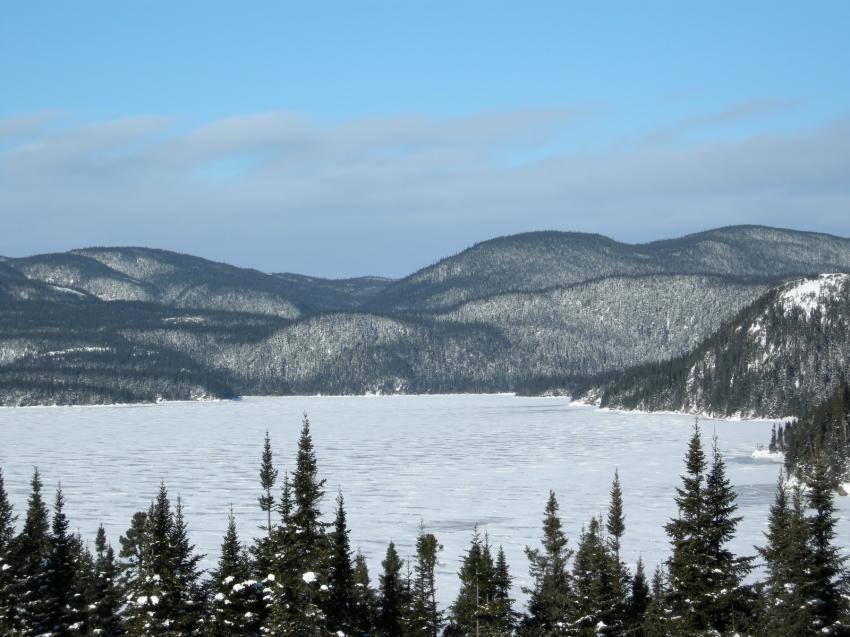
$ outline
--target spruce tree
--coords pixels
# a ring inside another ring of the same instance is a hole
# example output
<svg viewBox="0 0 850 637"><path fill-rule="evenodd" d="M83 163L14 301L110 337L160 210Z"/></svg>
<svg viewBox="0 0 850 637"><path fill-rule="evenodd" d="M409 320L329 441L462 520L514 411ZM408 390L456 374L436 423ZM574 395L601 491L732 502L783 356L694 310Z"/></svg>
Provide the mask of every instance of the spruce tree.
<svg viewBox="0 0 850 637"><path fill-rule="evenodd" d="M405 587L401 572L404 564L397 553L394 543L390 542L387 549L385 558L382 562L383 571L379 578L379 612L377 626L377 634L383 637L397 637L402 634L405 610L407 603Z"/></svg>
<svg viewBox="0 0 850 637"><path fill-rule="evenodd" d="M625 625L627 634L642 635L642 627L650 600L650 591L645 572L643 560L639 557L636 567L635 574L631 582L631 588L627 608Z"/></svg>
<svg viewBox="0 0 850 637"><path fill-rule="evenodd" d="M495 588L494 584L495 566L488 558L489 553L484 550L485 544L476 525L468 550L462 561L459 573L460 587L457 598L450 608L450 624L447 630L447 635L471 635L480 634L488 629L488 593Z"/></svg>
<svg viewBox="0 0 850 637"><path fill-rule="evenodd" d="M119 565L122 586L140 576L142 563L146 552L147 522L148 511L139 511L133 514L130 526L123 536L118 537L121 548L119 554Z"/></svg>
<svg viewBox="0 0 850 637"><path fill-rule="evenodd" d="M355 601L354 588L354 576L343 495L340 490L336 500L337 507L333 532L330 537L331 549L330 566L328 576L329 595L327 602L328 628L333 632L340 631L349 635L353 630L353 622Z"/></svg>
<svg viewBox="0 0 850 637"><path fill-rule="evenodd" d="M9 499L5 488L2 467L0 467L0 634L11 634L14 629L15 621L14 572L15 574L13 546L16 517L13 511L13 507Z"/></svg>
<svg viewBox="0 0 850 637"><path fill-rule="evenodd" d="M807 499L811 513L806 520L809 544L805 605L809 608L810 629L825 634L847 634L850 630L847 621L847 574L844 564L846 560L834 544L836 522L831 471L825 461L816 458L808 485Z"/></svg>
<svg viewBox="0 0 850 637"><path fill-rule="evenodd" d="M512 579L503 547L500 545L496 558L493 581L494 589L494 598L492 608L492 614L494 618L495 635L503 636L512 634L515 622L515 616L511 594Z"/></svg>
<svg viewBox="0 0 850 637"><path fill-rule="evenodd" d="M442 622L441 615L437 608L436 597L435 571L439 552L442 548L433 534L425 532L421 525L416 544L417 559L414 568L414 580L412 588L411 610L406 633L411 637L436 637Z"/></svg>
<svg viewBox="0 0 850 637"><path fill-rule="evenodd" d="M231 507L228 517L228 525L222 544L217 568L212 573L210 588L211 592L210 609L207 632L210 637L252 636L260 634L262 619L262 585L250 577L251 569L248 558L238 538L235 518Z"/></svg>
<svg viewBox="0 0 850 637"><path fill-rule="evenodd" d="M575 592L575 602L572 610L571 625L581 635L608 635L621 634L624 629L623 609L619 597L619 587L615 580L618 574L614 557L601 534L601 525L598 519L592 518L587 528L583 529L576 552L573 570L573 581Z"/></svg>
<svg viewBox="0 0 850 637"><path fill-rule="evenodd" d="M184 635L191 635L199 631L203 621L203 593L200 584L201 571L199 565L204 556L195 553L195 548L190 539L188 528L185 518L182 500L178 494L174 514L174 522L169 540L169 551L172 557L171 574L174 582L175 608L175 620L172 625Z"/></svg>
<svg viewBox="0 0 850 637"><path fill-rule="evenodd" d="M354 583L354 604L352 626L353 624L353 635L359 637L372 634L376 620L377 606L377 599L374 591L371 587L369 574L365 556L359 550L354 557L353 579Z"/></svg>
<svg viewBox="0 0 850 637"><path fill-rule="evenodd" d="M524 634L538 634L555 635L565 632L573 603L573 589L567 564L573 552L567 548L568 541L563 531L558 513L558 504L554 492L550 491L544 514L542 545L542 549L532 549L527 546L525 550L529 563L529 572L533 583L532 587L523 589L529 596L528 613L523 622Z"/></svg>
<svg viewBox="0 0 850 637"><path fill-rule="evenodd" d="M47 591L46 600L48 607L49 624L54 635L63 636L84 632L85 628L85 611L88 605L83 597L83 588L78 578L80 552L75 545L75 539L69 532L69 523L64 511L64 498L60 484L56 493L52 526L50 554L47 563Z"/></svg>
<svg viewBox="0 0 850 637"><path fill-rule="evenodd" d="M651 587L650 599L644 614L644 620L636 634L648 637L665 637L682 634L673 623L672 610L668 604L669 591L665 581L662 566L658 565L654 572Z"/></svg>
<svg viewBox="0 0 850 637"><path fill-rule="evenodd" d="M610 492L610 500L605 527L608 535L606 541L613 557L612 563L614 592L616 599L616 610L615 615L622 620L627 615L628 599L628 593L630 585L630 577L628 569L622 560L620 554L622 539L625 533L625 516L622 495L622 490L618 472L616 469Z"/></svg>
<svg viewBox="0 0 850 637"><path fill-rule="evenodd" d="M747 596L742 588L742 580L750 570L752 558L736 557L726 546L732 540L741 517L734 515L737 510L736 493L725 472L725 464L715 435L713 440L711 467L706 479L705 498L705 508L707 520L706 539L709 571L708 576L708 625L716 631L723 633L735 630L743 630L752 610L747 604Z"/></svg>
<svg viewBox="0 0 850 637"><path fill-rule="evenodd" d="M258 498L258 502L261 509L266 515L266 524L259 527L265 532L265 536L257 540L257 544L253 551L255 556L259 576L263 577L272 571L272 567L274 550L272 538L273 534L272 513L275 507L275 499L273 491L278 475L278 470L274 468L271 443L268 430L266 430L261 458L259 476L262 493Z"/></svg>
<svg viewBox="0 0 850 637"><path fill-rule="evenodd" d="M95 542L94 580L92 589L91 606L88 622L92 634L107 637L114 637L123 634L123 627L120 620L119 613L122 603L119 579L119 570L112 547L107 543L104 529L102 525L98 529Z"/></svg>
<svg viewBox="0 0 850 637"><path fill-rule="evenodd" d="M41 495L42 483L37 467L33 473L26 517L22 532L15 540L16 563L13 567L16 577L13 587L13 595L16 606L15 621L17 630L26 637L52 632L52 615L49 597L49 562L52 548L49 517L46 505Z"/></svg>

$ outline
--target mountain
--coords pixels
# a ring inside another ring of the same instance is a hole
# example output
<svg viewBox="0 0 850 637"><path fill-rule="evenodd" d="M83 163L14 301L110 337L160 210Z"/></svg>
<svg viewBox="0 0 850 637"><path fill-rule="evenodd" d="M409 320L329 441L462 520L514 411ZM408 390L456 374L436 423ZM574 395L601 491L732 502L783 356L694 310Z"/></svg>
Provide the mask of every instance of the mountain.
<svg viewBox="0 0 850 637"><path fill-rule="evenodd" d="M756 226L734 226L641 245L624 244L599 235L565 232L538 232L502 237L480 243L456 255L442 260L390 285L374 299L372 306L398 310L436 310L449 308L463 302L509 292L523 292L576 284L607 277L654 274L707 274L755 279L776 279L822 272L850 270L850 240L829 235Z"/></svg>
<svg viewBox="0 0 850 637"><path fill-rule="evenodd" d="M594 234L542 232L486 241L399 281L373 277L332 280L287 273L268 274L182 254L145 248L91 248L23 258L0 258L0 404L133 401L247 394L493 391L531 390L578 385L590 377L615 383L614 376L599 376L687 355L777 284L813 272L850 270L850 240L825 235L743 225L644 245L626 245Z"/></svg>
<svg viewBox="0 0 850 637"><path fill-rule="evenodd" d="M578 398L606 407L647 410L671 410L727 416L737 415L783 417L807 412L828 398L835 387L846 379L850 365L850 274L836 273L792 281L774 288L745 309L691 352L668 361L640 366L576 383L574 390Z"/></svg>

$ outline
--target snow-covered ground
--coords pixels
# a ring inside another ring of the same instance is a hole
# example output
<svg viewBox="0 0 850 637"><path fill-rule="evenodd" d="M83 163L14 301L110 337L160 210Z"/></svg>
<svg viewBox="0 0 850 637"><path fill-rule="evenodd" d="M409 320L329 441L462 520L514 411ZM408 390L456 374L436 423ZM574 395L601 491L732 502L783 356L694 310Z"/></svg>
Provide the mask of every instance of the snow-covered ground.
<svg viewBox="0 0 850 637"><path fill-rule="evenodd" d="M675 512L673 499L693 418L681 415L614 412L570 404L566 398L524 398L507 395L471 396L438 396L251 398L235 402L170 403L146 406L0 409L0 458L9 492L19 514L24 513L32 465L38 465L50 490L61 480L71 521L91 543L101 521L115 547L135 511L145 508L163 479L173 497L182 494L194 542L212 566L226 526L228 510L232 502L243 539L256 535L263 516L257 507L259 459L264 431L269 428L277 464L291 470L303 411L310 414L321 475L328 479L325 510L330 513L337 488L343 487L354 544L369 557L371 573L375 581L388 540L395 541L403 558L411 555L420 519L444 544L438 582L440 603L449 604L457 590L456 571L475 524L489 533L492 544L504 544L518 588L528 580L523 546L538 544L542 513L549 488L555 489L573 549L582 525L607 508L608 492L615 467L620 469L627 517L623 556L633 563L641 554L650 567L667 555L668 545L662 526ZM734 550L752 556L754 544L760 544L780 465L752 458L754 448L769 441L771 424L767 421L702 421L706 444L716 431L738 493L742 519ZM839 498L839 543L850 546L850 498Z"/></svg>

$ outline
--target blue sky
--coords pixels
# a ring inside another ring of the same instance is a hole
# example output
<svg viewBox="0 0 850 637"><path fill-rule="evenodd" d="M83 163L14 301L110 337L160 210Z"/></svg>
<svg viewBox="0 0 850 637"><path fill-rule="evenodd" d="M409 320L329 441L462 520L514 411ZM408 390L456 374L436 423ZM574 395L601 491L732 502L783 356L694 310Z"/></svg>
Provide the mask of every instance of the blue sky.
<svg viewBox="0 0 850 637"><path fill-rule="evenodd" d="M0 195L0 253L11 256L91 245L135 244L173 249L264 269L337 276L372 273L398 276L490 236L542 228L598 232L633 243L734 223L761 223L850 235L850 2L310 2L3 2L0 26Z"/></svg>

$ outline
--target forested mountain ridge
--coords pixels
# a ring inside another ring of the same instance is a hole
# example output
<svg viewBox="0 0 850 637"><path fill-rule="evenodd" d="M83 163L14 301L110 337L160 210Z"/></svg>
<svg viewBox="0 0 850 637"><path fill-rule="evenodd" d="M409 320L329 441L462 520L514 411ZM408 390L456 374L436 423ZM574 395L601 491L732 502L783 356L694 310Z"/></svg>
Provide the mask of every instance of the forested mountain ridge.
<svg viewBox="0 0 850 637"><path fill-rule="evenodd" d="M850 274L836 273L792 281L774 288L740 313L691 352L668 361L644 365L575 383L575 395L579 399L606 407L647 410L671 410L724 416L741 415L783 417L807 412L828 398L836 386L846 379L850 362Z"/></svg>
<svg viewBox="0 0 850 637"><path fill-rule="evenodd" d="M510 292L532 291L546 288L569 285L612 276L651 274L707 274L753 278L784 278L821 272L850 270L850 240L829 235L756 226L733 226L690 235L681 238L636 245L621 243L600 235L569 232L537 232L501 237L480 243L456 255L444 259L390 285L374 299L373 305L388 308L418 310L439 310L470 300Z"/></svg>
<svg viewBox="0 0 850 637"><path fill-rule="evenodd" d="M336 394L478 392L529 390L580 382L586 377L685 355L792 271L850 270L850 239L758 227L736 227L635 247L594 235L545 232L505 237L481 244L442 262L443 276L428 268L400 281L372 277L332 280L287 273L269 274L166 251L141 248L90 248L67 253L0 259L0 404L38 404L135 401L256 394L332 393Z"/></svg>

